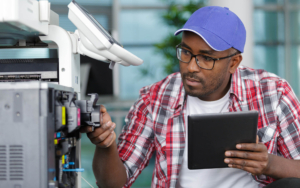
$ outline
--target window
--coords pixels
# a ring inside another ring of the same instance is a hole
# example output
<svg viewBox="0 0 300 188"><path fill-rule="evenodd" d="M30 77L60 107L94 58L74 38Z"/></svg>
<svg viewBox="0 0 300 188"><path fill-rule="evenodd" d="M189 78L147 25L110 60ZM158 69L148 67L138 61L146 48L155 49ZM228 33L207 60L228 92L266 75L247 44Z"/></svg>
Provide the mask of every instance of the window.
<svg viewBox="0 0 300 188"><path fill-rule="evenodd" d="M262 68L268 71L276 74L286 79L291 85L298 98L300 95L299 78L300 64L300 22L300 0L255 0L254 3L255 7L254 16L254 36L255 40L254 55L254 68Z"/></svg>
<svg viewBox="0 0 300 188"><path fill-rule="evenodd" d="M155 53L155 49L153 45L163 39L169 31L169 27L165 26L160 17L160 16L164 10L149 9L145 10L122 10L120 14L120 42L125 46L123 47L144 60L143 64L137 67L133 66L128 67L120 66L120 99L125 100L136 100L139 94L139 90L144 86L149 85L160 80L166 76L163 72L161 64L163 62L163 58L159 54ZM144 75L142 69L147 69L150 74Z"/></svg>

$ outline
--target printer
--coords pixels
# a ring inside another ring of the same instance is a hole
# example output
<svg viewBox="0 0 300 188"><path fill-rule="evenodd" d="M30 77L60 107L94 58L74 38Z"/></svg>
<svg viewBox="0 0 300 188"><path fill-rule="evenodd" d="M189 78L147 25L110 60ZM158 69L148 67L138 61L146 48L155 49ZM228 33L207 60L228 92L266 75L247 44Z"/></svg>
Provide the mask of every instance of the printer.
<svg viewBox="0 0 300 188"><path fill-rule="evenodd" d="M81 188L81 174L82 170L80 162L80 134L78 130L83 126L90 126L97 127L101 126L99 120L99 108L96 104L98 98L98 94L91 94L90 100L80 100L80 55L84 55L110 64L111 69L117 64L125 66L137 66L143 64L142 60L122 47L120 43L116 41L88 11L74 0L68 5L69 11L68 18L78 29L74 32L69 32L59 26L59 15L51 10L50 3L46 0L0 0L0 54L2 49L17 49L42 48L57 49L59 58L37 59L0 59L0 183L0 187L11 188Z"/></svg>

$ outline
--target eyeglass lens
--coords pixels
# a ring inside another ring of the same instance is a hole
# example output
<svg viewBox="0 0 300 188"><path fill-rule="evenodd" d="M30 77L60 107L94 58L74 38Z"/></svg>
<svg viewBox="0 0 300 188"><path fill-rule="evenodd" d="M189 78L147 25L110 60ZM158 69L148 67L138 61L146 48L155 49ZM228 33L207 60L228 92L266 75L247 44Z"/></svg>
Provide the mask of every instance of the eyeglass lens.
<svg viewBox="0 0 300 188"><path fill-rule="evenodd" d="M214 60L211 58L200 54L196 56L197 59L197 63L199 67L207 69L212 69L214 65ZM191 60L193 55L187 50L181 48L177 48L177 58L181 61L185 63L189 63Z"/></svg>

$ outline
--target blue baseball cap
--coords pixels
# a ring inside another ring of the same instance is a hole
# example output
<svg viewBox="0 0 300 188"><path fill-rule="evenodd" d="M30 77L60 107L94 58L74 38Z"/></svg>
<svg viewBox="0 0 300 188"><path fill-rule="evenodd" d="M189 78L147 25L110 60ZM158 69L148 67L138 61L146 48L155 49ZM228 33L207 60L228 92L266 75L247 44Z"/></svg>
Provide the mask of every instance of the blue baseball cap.
<svg viewBox="0 0 300 188"><path fill-rule="evenodd" d="M213 49L217 51L223 51L228 49L232 47L240 51L240 52L244 52L244 48L246 39L246 31L244 25L237 15L235 14L226 7L212 6L208 6L199 9L193 13L183 27L183 28L176 31L174 35L177 35L183 31L188 31L193 32L197 34Z"/></svg>

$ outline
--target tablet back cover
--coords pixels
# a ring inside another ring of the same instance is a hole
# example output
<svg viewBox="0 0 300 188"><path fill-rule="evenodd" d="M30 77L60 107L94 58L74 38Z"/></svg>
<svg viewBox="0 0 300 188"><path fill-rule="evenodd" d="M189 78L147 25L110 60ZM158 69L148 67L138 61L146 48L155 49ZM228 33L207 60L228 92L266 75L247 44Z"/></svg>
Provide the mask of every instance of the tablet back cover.
<svg viewBox="0 0 300 188"><path fill-rule="evenodd" d="M236 144L241 143L255 143L256 141L257 130L258 112L256 111L250 111L246 112L234 112L215 114L194 115L188 116L188 169L199 169L222 168L228 167L228 164L224 163L225 155L225 150L236 150Z"/></svg>

